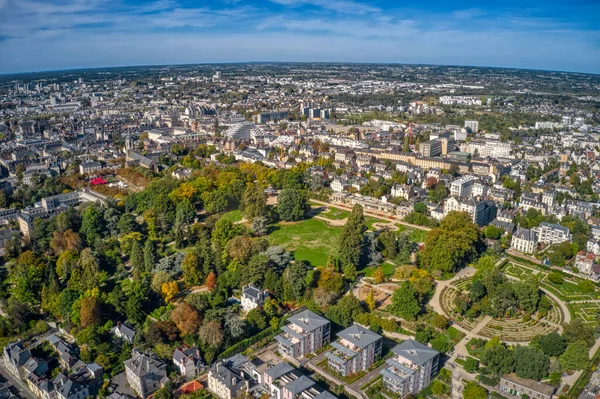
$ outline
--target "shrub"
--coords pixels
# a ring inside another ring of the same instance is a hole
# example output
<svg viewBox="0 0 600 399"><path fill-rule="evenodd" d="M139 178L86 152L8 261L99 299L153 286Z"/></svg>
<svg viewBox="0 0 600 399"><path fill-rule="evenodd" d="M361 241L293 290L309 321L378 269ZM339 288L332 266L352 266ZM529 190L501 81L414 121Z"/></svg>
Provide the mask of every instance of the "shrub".
<svg viewBox="0 0 600 399"><path fill-rule="evenodd" d="M556 284L562 284L564 280L564 278L562 274L558 272L553 272L548 275L548 279L552 282Z"/></svg>

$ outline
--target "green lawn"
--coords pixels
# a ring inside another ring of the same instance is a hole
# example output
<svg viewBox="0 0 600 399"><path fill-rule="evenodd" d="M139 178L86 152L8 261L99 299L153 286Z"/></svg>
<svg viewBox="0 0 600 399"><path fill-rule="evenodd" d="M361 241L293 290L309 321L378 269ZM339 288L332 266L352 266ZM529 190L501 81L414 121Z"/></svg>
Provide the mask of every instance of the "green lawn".
<svg viewBox="0 0 600 399"><path fill-rule="evenodd" d="M385 276L393 276L395 271L396 266L386 262L381 265L382 268ZM374 272L377 268L378 267L368 267L362 270L365 274L366 277L371 277Z"/></svg>
<svg viewBox="0 0 600 399"><path fill-rule="evenodd" d="M329 256L335 254L338 244L338 238L341 232L341 228L329 227L324 221L316 219L309 219L292 223L279 223L275 225L275 229L268 237L269 242L273 245L280 245L291 251L294 251L295 258L299 260L304 260L308 262L313 266L326 265Z"/></svg>
<svg viewBox="0 0 600 399"><path fill-rule="evenodd" d="M234 211L227 212L222 214L221 217L229 220L234 223L242 220L243 216L242 212L239 210L232 210Z"/></svg>
<svg viewBox="0 0 600 399"><path fill-rule="evenodd" d="M331 220L341 220L346 218L350 215L349 211L332 207L328 207L328 211L320 214L321 215L318 215Z"/></svg>
<svg viewBox="0 0 600 399"><path fill-rule="evenodd" d="M410 234L410 240L416 242L423 242L426 234L427 232L423 230L413 230Z"/></svg>

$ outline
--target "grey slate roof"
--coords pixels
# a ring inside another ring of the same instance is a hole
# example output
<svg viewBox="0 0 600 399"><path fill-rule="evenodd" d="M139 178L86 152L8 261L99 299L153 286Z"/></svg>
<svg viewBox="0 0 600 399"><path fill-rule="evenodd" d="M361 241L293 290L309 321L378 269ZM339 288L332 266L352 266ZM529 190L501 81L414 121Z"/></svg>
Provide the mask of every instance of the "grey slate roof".
<svg viewBox="0 0 600 399"><path fill-rule="evenodd" d="M439 355L439 352L420 343L414 340L407 340L400 344L399 344L392 349L393 353L400 355L405 358L420 366L422 366L435 357Z"/></svg>
<svg viewBox="0 0 600 399"><path fill-rule="evenodd" d="M310 388L316 384L315 381L305 376L300 376L300 377L289 383L284 387L294 395L298 394Z"/></svg>
<svg viewBox="0 0 600 399"><path fill-rule="evenodd" d="M273 381L294 370L296 369L290 365L286 362L281 362L266 370L265 374L271 377Z"/></svg>
<svg viewBox="0 0 600 399"><path fill-rule="evenodd" d="M327 319L309 310L306 310L294 315L289 318L289 322L294 324L300 327L306 331L312 331L316 329L326 325L330 323Z"/></svg>
<svg viewBox="0 0 600 399"><path fill-rule="evenodd" d="M344 339L350 342L360 348L363 349L382 338L381 336L368 329L365 328L357 324L353 324L353 325L338 333L337 335L340 339Z"/></svg>

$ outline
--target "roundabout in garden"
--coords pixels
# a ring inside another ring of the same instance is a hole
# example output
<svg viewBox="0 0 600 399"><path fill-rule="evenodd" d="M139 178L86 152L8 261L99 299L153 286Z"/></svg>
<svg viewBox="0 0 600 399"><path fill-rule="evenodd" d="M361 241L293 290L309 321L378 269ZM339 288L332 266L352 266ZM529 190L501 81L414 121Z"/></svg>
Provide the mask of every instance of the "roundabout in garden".
<svg viewBox="0 0 600 399"><path fill-rule="evenodd" d="M506 342L528 342L537 335L542 335L561 330L561 326L565 321L565 316L561 307L552 296L544 294L551 303L551 307L546 315L538 319L536 313L526 320L522 317L513 317L493 318L483 315L471 318L460 314L456 311L455 299L460 295L468 292L471 282L471 277L456 280L445 286L440 294L439 299L441 311L458 326L476 336L482 338L489 339L495 336Z"/></svg>

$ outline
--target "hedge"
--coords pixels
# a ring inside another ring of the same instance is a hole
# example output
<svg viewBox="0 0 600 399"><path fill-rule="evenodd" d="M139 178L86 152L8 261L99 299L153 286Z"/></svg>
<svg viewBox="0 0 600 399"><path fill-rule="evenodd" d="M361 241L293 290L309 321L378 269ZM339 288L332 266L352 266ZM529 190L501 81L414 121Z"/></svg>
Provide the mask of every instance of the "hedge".
<svg viewBox="0 0 600 399"><path fill-rule="evenodd" d="M253 336L243 340L231 346L221 353L218 357L221 360L232 356L242 352L249 348L252 345L262 340L266 339L270 339L274 337L279 330L279 328L274 329L270 327Z"/></svg>

